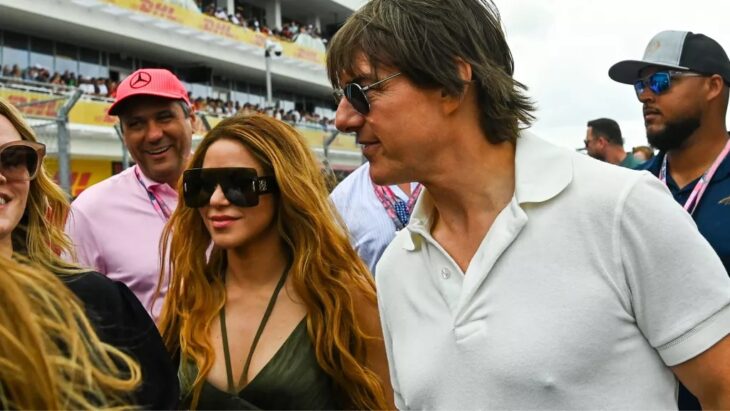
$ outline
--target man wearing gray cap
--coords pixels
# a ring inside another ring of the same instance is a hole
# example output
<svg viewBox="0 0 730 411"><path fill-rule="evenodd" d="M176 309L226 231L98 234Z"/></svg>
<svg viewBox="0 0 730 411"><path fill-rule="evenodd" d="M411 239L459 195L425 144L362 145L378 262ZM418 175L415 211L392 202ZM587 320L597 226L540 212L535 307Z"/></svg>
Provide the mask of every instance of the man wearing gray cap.
<svg viewBox="0 0 730 411"><path fill-rule="evenodd" d="M647 137L650 144L660 150L659 155L643 166L666 184L674 197L694 219L699 230L719 255L726 270L730 273L730 155L730 143L725 122L730 80L730 61L724 50L716 41L702 34L678 31L663 31L655 36L648 45L642 60L630 60L619 62L610 68L609 76L617 82L634 85L637 96L642 105ZM682 387L679 397L680 409L698 409L699 403ZM687 278L688 287L692 287L693 278Z"/></svg>

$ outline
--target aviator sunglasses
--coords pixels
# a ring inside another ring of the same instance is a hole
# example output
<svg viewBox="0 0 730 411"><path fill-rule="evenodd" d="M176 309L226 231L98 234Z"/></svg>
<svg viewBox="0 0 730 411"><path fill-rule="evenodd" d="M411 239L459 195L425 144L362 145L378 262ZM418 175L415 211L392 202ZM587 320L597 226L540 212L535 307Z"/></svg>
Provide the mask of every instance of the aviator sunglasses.
<svg viewBox="0 0 730 411"><path fill-rule="evenodd" d="M366 93L373 88L401 74L401 71L376 82L364 87L354 82L345 84L344 88L334 90L333 95L338 106L343 97L345 97L355 110L364 115L368 114L370 110L370 103L367 97Z"/></svg>
<svg viewBox="0 0 730 411"><path fill-rule="evenodd" d="M9 182L13 182L32 181L37 175L46 152L46 148L44 144L23 140L6 143L0 146L0 174Z"/></svg>
<svg viewBox="0 0 730 411"><path fill-rule="evenodd" d="M667 91L671 86L671 81L673 78L684 77L692 77L705 76L698 73L678 71L673 71L659 71L650 75L641 78L634 83L634 87L638 99L647 87L655 94L659 95Z"/></svg>
<svg viewBox="0 0 730 411"><path fill-rule="evenodd" d="M273 176L258 177L255 168L234 167L230 168L197 168L186 170L183 175L183 193L185 205L191 208L199 208L208 205L212 195L218 186L220 186L226 199L232 204L241 207L252 207L258 205L260 194L274 193L277 189L277 183Z"/></svg>

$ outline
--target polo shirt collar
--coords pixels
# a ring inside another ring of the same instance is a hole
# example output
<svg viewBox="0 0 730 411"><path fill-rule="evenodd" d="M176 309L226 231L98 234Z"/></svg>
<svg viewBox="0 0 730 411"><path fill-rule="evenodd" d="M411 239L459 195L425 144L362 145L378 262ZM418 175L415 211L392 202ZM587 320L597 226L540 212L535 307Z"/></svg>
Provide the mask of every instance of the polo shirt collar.
<svg viewBox="0 0 730 411"><path fill-rule="evenodd" d="M519 204L544 202L553 198L563 191L571 182L573 177L573 167L572 154L569 150L555 146L527 131L523 131L517 140L515 159L515 198ZM434 206L428 190L425 186L414 207L409 224L406 228L410 234L404 239L403 248L410 251L416 248L417 234L429 234L431 226Z"/></svg>
<svg viewBox="0 0 730 411"><path fill-rule="evenodd" d="M139 166L136 164L132 167L135 167L134 174L139 176L145 187L152 190L159 188L163 188L166 186L171 188L167 183L163 183L155 181L147 177Z"/></svg>

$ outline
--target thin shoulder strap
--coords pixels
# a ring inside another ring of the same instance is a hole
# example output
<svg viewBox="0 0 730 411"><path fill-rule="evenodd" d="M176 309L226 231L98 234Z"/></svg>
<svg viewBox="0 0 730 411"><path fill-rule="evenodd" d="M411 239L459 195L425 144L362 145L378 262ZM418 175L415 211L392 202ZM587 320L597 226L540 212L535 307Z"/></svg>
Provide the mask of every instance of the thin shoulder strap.
<svg viewBox="0 0 730 411"><path fill-rule="evenodd" d="M253 354L260 338L273 310L276 301L279 294L285 283L291 264L290 259L270 299L265 312L259 325L250 349L241 375L237 386L241 387L246 380ZM237 394L236 388L233 384L232 368L231 363L225 319L225 306L220 310L220 318L224 352L229 392L233 394Z"/></svg>

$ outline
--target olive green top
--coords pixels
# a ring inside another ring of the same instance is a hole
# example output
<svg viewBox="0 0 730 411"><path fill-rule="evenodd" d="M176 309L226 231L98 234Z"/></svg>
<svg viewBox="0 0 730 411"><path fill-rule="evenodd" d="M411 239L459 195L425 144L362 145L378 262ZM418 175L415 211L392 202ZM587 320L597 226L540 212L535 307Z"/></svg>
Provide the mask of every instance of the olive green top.
<svg viewBox="0 0 730 411"><path fill-rule="evenodd" d="M333 381L319 366L315 357L314 348L308 336L305 317L295 329L263 369L236 395L220 390L206 381L202 389L197 409L231 409L235 410L254 409L307 409L311 410L336 409L340 407ZM180 378L183 396L183 406L187 406L191 398L188 394L198 371L192 362L181 361Z"/></svg>

